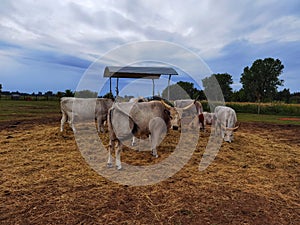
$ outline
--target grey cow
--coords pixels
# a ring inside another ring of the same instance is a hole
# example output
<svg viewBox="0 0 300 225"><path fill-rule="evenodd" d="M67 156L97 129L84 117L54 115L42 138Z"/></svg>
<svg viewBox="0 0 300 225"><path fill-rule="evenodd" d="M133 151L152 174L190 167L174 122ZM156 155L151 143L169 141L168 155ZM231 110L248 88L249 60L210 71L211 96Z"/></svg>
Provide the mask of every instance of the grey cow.
<svg viewBox="0 0 300 225"><path fill-rule="evenodd" d="M75 133L74 121L75 117L82 119L97 119L97 128L98 132L104 132L104 123L107 119L108 110L113 105L113 100L105 98L84 98L66 97L62 97L60 103L62 115L60 131L63 132L64 124L67 120Z"/></svg>
<svg viewBox="0 0 300 225"><path fill-rule="evenodd" d="M231 108L226 106L217 106L214 111L216 123L215 124L215 129L216 134L221 132L221 135L225 142L232 142L233 140L233 132L237 130L239 126L236 126L237 120L236 112Z"/></svg>
<svg viewBox="0 0 300 225"><path fill-rule="evenodd" d="M167 131L171 126L171 118L169 110L159 101L150 101L152 102L129 103L128 102L122 103L115 103L109 111L108 118L108 126L110 139L109 146L108 167L112 167L112 158L111 153L114 149L116 143L117 143L117 147L115 151L116 163L117 170L122 168L120 156L123 146L122 141L133 137L133 135L137 137L141 137L145 138L150 136L151 142L151 148L153 156L158 157L156 148L162 138L167 132Z"/></svg>
<svg viewBox="0 0 300 225"><path fill-rule="evenodd" d="M182 117L183 111L192 115L194 115L198 117L198 122L197 122L200 127L200 129L205 129L203 115L203 109L202 104L198 101L190 99L182 99L180 100L175 100L174 103L175 108L178 112L180 117L179 120L180 121ZM180 127L180 123L178 123L179 128ZM172 127L175 127L176 129L176 125Z"/></svg>

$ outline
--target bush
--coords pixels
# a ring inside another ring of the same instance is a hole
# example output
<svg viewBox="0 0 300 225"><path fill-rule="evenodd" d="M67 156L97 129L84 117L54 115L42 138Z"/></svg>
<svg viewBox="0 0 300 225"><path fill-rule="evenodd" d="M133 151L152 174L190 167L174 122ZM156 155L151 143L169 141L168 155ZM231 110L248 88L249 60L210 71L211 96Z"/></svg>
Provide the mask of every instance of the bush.
<svg viewBox="0 0 300 225"><path fill-rule="evenodd" d="M226 103L226 105L232 108L238 113L252 113L257 114L258 112L258 108L260 105L260 114L279 115L296 116L300 116L300 105L296 104L292 104L274 103L260 103L262 104L254 103L236 103L228 102L230 103Z"/></svg>
<svg viewBox="0 0 300 225"><path fill-rule="evenodd" d="M260 114L276 115L295 116L300 116L300 104L295 104L275 103L262 103L260 104L256 103L252 103L232 102L228 102L227 101L226 106L233 108L237 113L248 113L257 114L258 112L258 108L260 105ZM201 101L203 108L204 111L210 111L210 109L209 105L207 101Z"/></svg>

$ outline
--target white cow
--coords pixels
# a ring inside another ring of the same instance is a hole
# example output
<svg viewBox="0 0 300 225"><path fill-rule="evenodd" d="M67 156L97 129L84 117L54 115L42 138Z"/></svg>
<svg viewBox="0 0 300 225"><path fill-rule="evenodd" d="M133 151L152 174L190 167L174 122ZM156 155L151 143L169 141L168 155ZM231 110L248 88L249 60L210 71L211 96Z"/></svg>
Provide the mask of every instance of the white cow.
<svg viewBox="0 0 300 225"><path fill-rule="evenodd" d="M203 112L204 122L205 127L207 125L212 125L214 122L214 115L216 114L208 112Z"/></svg>
<svg viewBox="0 0 300 225"><path fill-rule="evenodd" d="M115 152L116 164L117 170L122 168L120 156L121 151L123 146L122 141L132 137L133 135L144 138L147 137L151 134L150 138L151 140L151 148L153 156L158 157L156 148L160 141L166 134L171 125L171 118L169 110L165 108L164 104L159 101L150 101L152 102L130 103L126 102L122 103L115 103L109 111L108 116L108 125L110 140L109 144L109 148L108 167L112 167L112 158L111 153L115 147L115 143L117 143L117 147Z"/></svg>
<svg viewBox="0 0 300 225"><path fill-rule="evenodd" d="M179 121L181 120L183 112L184 111L189 114L191 115L195 115L198 117L197 121L199 127L200 125L200 129L205 129L204 122L203 114L203 109L202 104L198 101L190 99L184 99L180 100L175 100L174 103L175 109L178 110L179 116L180 116ZM178 128L180 125L181 124L178 124ZM176 126L172 126L175 127L176 130Z"/></svg>
<svg viewBox="0 0 300 225"><path fill-rule="evenodd" d="M113 102L111 99L103 98L82 98L66 97L62 97L60 103L62 115L60 131L62 132L64 127L64 123L68 120L69 123L74 132L76 131L74 125L74 120L76 116L82 120L87 119L93 120L97 118L97 132L104 132L104 121L106 121L109 108L112 106Z"/></svg>
<svg viewBox="0 0 300 225"><path fill-rule="evenodd" d="M239 126L236 126L237 118L236 113L232 108L225 106L217 106L214 111L216 120L215 127L216 125L216 129L215 131L217 135L220 131L221 133L221 135L224 140L224 141L229 142L233 141L233 132L237 130Z"/></svg>
<svg viewBox="0 0 300 225"><path fill-rule="evenodd" d="M138 97L130 98L129 103L138 103L143 102L147 102L149 101L145 98L140 96L141 97ZM133 146L135 146L137 141L136 137L134 135L131 142L132 147Z"/></svg>

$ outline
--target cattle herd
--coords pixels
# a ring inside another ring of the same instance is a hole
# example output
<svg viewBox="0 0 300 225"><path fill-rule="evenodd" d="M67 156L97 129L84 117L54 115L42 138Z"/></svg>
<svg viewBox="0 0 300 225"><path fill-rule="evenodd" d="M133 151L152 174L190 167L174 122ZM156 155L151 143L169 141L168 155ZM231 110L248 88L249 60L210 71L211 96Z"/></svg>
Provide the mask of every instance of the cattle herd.
<svg viewBox="0 0 300 225"><path fill-rule="evenodd" d="M229 142L233 141L233 132L238 130L236 113L232 108L224 106L216 106L214 112L203 112L203 108L200 102L195 100L175 100L173 105L167 104L164 99L150 101L145 98L133 98L128 102L114 102L113 100L105 98L84 98L62 97L60 104L62 114L60 131L63 132L65 122L67 120L74 133L76 131L74 124L74 120L78 119L90 119L97 122L97 132L105 132L104 125L106 121L109 135L108 161L107 163L108 167L112 167L112 158L111 153L116 146L115 155L115 164L118 170L122 168L120 156L122 149L124 140L132 139L132 145L136 144L136 138L149 138L151 145L151 152L154 157L159 157L156 148L165 135L167 135L169 129L181 130L182 119L188 115L191 119L189 125L190 128L205 131L206 125L211 125L213 131L215 136L221 135L225 142Z"/></svg>

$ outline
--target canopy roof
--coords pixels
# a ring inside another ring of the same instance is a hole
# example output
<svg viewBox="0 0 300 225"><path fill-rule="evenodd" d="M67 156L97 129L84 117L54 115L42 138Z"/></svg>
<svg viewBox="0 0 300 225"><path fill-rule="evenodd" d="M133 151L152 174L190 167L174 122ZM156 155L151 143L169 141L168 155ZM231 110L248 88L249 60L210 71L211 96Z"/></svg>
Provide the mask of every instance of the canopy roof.
<svg viewBox="0 0 300 225"><path fill-rule="evenodd" d="M178 74L173 68L167 67L133 67L129 66L123 67L111 66L107 66L105 69L104 73L104 77L125 78L139 78L152 79L156 79L160 78L161 75L178 75Z"/></svg>

